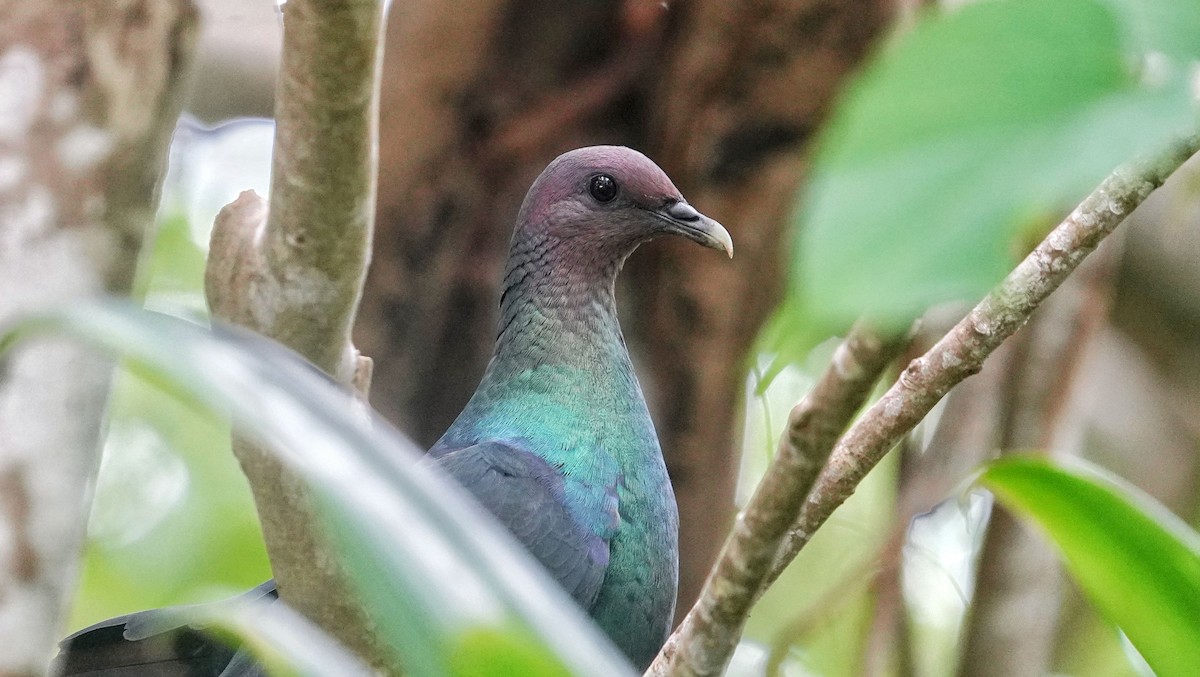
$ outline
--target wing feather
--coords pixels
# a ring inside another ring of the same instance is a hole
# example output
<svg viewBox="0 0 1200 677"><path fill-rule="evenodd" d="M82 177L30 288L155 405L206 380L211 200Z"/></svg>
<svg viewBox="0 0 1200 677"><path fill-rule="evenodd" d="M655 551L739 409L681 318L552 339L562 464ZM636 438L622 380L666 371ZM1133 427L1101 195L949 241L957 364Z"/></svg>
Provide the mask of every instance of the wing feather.
<svg viewBox="0 0 1200 677"><path fill-rule="evenodd" d="M516 538L585 609L590 609L600 589L609 560L609 542L585 527L572 515L566 503L563 476L558 470L536 455L514 444L491 441L455 450L438 450L433 458L435 463L464 487L512 533Z"/></svg>

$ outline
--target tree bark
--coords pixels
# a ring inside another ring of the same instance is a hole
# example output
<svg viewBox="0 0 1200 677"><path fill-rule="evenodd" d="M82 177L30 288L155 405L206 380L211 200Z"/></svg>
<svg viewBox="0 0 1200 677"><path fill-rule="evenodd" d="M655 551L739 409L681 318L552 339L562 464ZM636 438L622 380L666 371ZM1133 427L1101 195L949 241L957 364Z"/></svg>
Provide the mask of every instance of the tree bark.
<svg viewBox="0 0 1200 677"><path fill-rule="evenodd" d="M370 254L376 186L377 107L384 3L319 0L290 0L286 6L282 64L279 78L270 203L248 191L222 210L213 228L205 285L206 297L214 316L252 329L297 351L335 379L365 395L372 365L349 341ZM330 548L308 486L269 451L235 436L234 451L249 480L281 598L378 669L393 674L399 670L349 586L338 552Z"/></svg>
<svg viewBox="0 0 1200 677"><path fill-rule="evenodd" d="M196 9L186 0L113 0L103 3L49 3L31 0L6 3L0 10L0 214L0 322L10 321L21 313L85 297L129 293L144 233L152 221L170 137L181 105L181 83L196 28ZM100 422L111 370L108 362L60 340L28 347L0 362L0 638L0 675L42 675L61 630L86 522L89 488L97 468Z"/></svg>
<svg viewBox="0 0 1200 677"><path fill-rule="evenodd" d="M668 5L637 0L613 3L548 4L527 0L465 0L452 10L431 0L398 3L392 12L383 97L379 231L356 340L378 363L373 404L426 446L444 431L474 390L492 350L498 285L512 224L522 196L537 173L559 152L590 143L618 143L638 147L659 162L693 204L727 225L739 247L734 262L700 255L691 249L658 242L635 255L621 284L627 335L658 429L681 511L681 614L696 596L731 522L736 474L738 412L747 354L764 318L781 295L787 215L804 168L803 150L839 87L886 25L891 2L812 0L736 3L708 0Z"/></svg>

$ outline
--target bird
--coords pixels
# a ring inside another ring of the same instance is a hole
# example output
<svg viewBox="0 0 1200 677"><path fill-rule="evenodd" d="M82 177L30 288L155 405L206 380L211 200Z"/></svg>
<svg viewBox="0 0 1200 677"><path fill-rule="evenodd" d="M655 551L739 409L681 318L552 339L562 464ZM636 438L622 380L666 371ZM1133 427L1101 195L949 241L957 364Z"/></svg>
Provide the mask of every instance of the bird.
<svg viewBox="0 0 1200 677"><path fill-rule="evenodd" d="M424 458L458 482L515 537L636 666L646 668L667 639L674 614L678 576L678 510L657 435L618 321L615 281L626 260L640 244L662 236L678 236L734 256L729 231L688 203L665 172L646 155L624 146L592 146L566 152L554 159L533 182L518 212L501 284L495 346L482 379L466 406ZM253 664L188 627L146 632L143 615L133 614L86 628L63 641L57 663L62 675L225 675L261 673L224 671L231 661ZM164 669L158 672L122 671L122 656L147 663L147 646ZM270 581L251 593L259 597L276 594Z"/></svg>

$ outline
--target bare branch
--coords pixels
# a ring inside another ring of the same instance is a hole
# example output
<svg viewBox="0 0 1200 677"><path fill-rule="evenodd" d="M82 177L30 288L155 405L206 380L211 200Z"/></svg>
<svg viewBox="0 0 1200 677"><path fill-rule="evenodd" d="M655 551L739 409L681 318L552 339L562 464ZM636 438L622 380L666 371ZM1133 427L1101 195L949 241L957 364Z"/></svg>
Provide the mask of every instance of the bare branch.
<svg viewBox="0 0 1200 677"><path fill-rule="evenodd" d="M289 0L284 6L284 45L276 111L276 132L269 211L263 199L248 191L221 212L213 229L205 287L210 307L216 316L249 327L296 350L346 386L367 388L371 364L352 347L350 337L369 257L376 189L378 72L381 54L384 1ZM395 663L375 637L367 617L350 592L336 552L328 548L306 486L269 453L237 439L233 448L251 485L280 594L292 606L377 667L389 671Z"/></svg>
<svg viewBox="0 0 1200 677"><path fill-rule="evenodd" d="M787 430L781 438L775 458L745 509L741 512L698 599L646 673L650 675L714 675L722 673L740 637L742 628L770 570L780 545L841 432L863 404L886 365L902 352L905 342L901 337L881 338L865 324L858 323L838 348L828 368L808 395L790 413Z"/></svg>
<svg viewBox="0 0 1200 677"><path fill-rule="evenodd" d="M0 29L0 175L0 323L21 313L81 298L129 292L143 237L151 223L169 141L181 104L181 82L195 34L196 10L188 0L113 0L102 3L48 3L41 0L5 2ZM0 675L43 675L56 641L73 584L88 508L88 489L97 469L99 427L111 373L109 362L64 341L46 341L23 349L0 362L0 639Z"/></svg>
<svg viewBox="0 0 1200 677"><path fill-rule="evenodd" d="M785 541L774 570L773 578L792 560L835 509L851 495L858 484L907 431L911 430L953 386L980 370L984 359L1027 321L1033 311L1067 278L1086 256L1200 146L1200 137L1193 136L1175 143L1154 158L1116 170L1029 254L1000 284L926 354L910 363L898 380L841 439L807 499L798 522Z"/></svg>

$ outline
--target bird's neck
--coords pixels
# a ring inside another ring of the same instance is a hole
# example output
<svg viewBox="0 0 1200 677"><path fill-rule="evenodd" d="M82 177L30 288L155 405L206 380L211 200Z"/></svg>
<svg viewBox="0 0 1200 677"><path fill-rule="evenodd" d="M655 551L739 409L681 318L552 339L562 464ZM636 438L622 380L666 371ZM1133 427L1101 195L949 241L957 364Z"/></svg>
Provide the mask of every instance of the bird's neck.
<svg viewBox="0 0 1200 677"><path fill-rule="evenodd" d="M565 247L513 245L504 281L496 349L475 395L435 448L461 448L485 439L521 439L534 453L558 463L581 463L578 450L602 447L618 464L661 462L657 438L618 324L613 285L624 258L587 257Z"/></svg>
<svg viewBox="0 0 1200 677"><path fill-rule="evenodd" d="M628 359L618 321L615 300L615 280L625 258L574 249L567 243L543 240L513 244L503 284L494 360L570 365L592 368L612 368L627 365Z"/></svg>

